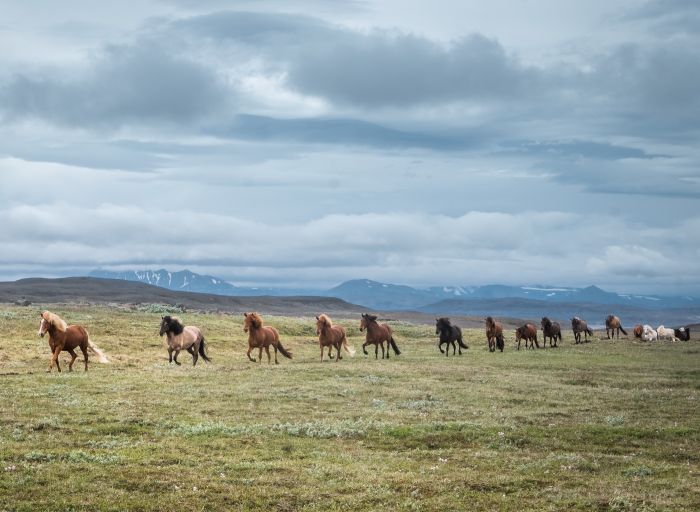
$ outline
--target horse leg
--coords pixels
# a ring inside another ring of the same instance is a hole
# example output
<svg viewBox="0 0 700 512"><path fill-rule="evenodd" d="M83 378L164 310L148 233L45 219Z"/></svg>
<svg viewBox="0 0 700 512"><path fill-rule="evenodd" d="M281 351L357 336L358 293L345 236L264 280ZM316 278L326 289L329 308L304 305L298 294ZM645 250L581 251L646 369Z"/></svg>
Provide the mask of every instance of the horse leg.
<svg viewBox="0 0 700 512"><path fill-rule="evenodd" d="M438 343L438 347L441 353L444 353L444 351L442 347L443 343L442 340L439 340Z"/></svg>
<svg viewBox="0 0 700 512"><path fill-rule="evenodd" d="M172 364L172 359L173 349L169 347L168 349L169 359L169 364Z"/></svg>
<svg viewBox="0 0 700 512"><path fill-rule="evenodd" d="M375 360L378 359L378 353L379 345L377 342L375 345Z"/></svg>
<svg viewBox="0 0 700 512"><path fill-rule="evenodd" d="M193 366L195 366L198 360L198 350L192 345L188 350L188 352L190 352L192 356L193 362Z"/></svg>
<svg viewBox="0 0 700 512"><path fill-rule="evenodd" d="M257 361L255 359L250 356L253 347L251 346L250 345L247 352L247 356L250 361L255 362Z"/></svg>
<svg viewBox="0 0 700 512"><path fill-rule="evenodd" d="M382 352L382 358L385 359L384 343L383 340L380 344ZM389 351L388 342L387 344L387 349L386 358L389 358Z"/></svg>
<svg viewBox="0 0 700 512"><path fill-rule="evenodd" d="M262 355L263 347L262 345L259 347L258 362L261 362L262 360Z"/></svg>
<svg viewBox="0 0 700 512"><path fill-rule="evenodd" d="M337 352L336 357L336 362L337 362L342 359L341 352L341 346L342 342L340 342L335 345L335 347ZM330 349L329 352L330 354Z"/></svg>
<svg viewBox="0 0 700 512"><path fill-rule="evenodd" d="M453 356L456 355L457 344L456 344L455 340L452 340ZM461 347L460 349L460 356L461 354Z"/></svg>
<svg viewBox="0 0 700 512"><path fill-rule="evenodd" d="M72 370L73 364L76 358L77 358L77 354L75 353L74 349L69 349L68 352L69 352L71 356L71 360L69 363L69 372L70 372L74 371Z"/></svg>
<svg viewBox="0 0 700 512"><path fill-rule="evenodd" d="M321 344L320 351L320 359L321 363L323 360L324 352L324 348Z"/></svg>
<svg viewBox="0 0 700 512"><path fill-rule="evenodd" d="M363 342L362 349L364 354L367 355L368 355L368 352L366 350L367 342L365 342L364 344Z"/></svg>
<svg viewBox="0 0 700 512"><path fill-rule="evenodd" d="M268 344L265 348L265 349L267 356L268 360L268 364L271 364L271 357L269 345ZM277 362L276 363L277 365Z"/></svg>
<svg viewBox="0 0 700 512"><path fill-rule="evenodd" d="M83 354L84 358L85 371L87 372L88 368L88 358L89 360L87 346L81 346L81 350Z"/></svg>
<svg viewBox="0 0 700 512"><path fill-rule="evenodd" d="M177 349L174 351L173 360L177 366L181 365L181 363L177 361L177 356L179 355L180 351L181 350Z"/></svg>
<svg viewBox="0 0 700 512"><path fill-rule="evenodd" d="M278 363L277 354L277 349L276 345L273 345L275 360L275 364L280 364ZM269 356L269 351L268 354Z"/></svg>

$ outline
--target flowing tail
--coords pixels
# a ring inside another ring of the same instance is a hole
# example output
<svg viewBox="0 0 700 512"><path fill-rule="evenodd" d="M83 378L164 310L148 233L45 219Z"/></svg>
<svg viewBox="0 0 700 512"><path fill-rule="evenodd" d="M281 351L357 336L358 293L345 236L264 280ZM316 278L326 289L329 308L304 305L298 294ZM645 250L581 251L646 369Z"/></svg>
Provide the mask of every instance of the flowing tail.
<svg viewBox="0 0 700 512"><path fill-rule="evenodd" d="M277 344L277 348L282 354L284 356L290 359L292 359L292 353L286 349L282 346L281 342L278 341Z"/></svg>
<svg viewBox="0 0 700 512"><path fill-rule="evenodd" d="M102 350L100 350L88 337L88 349L94 353L97 357L99 362L102 363L110 363L110 362Z"/></svg>
<svg viewBox="0 0 700 512"><path fill-rule="evenodd" d="M460 347L466 349L470 348L465 344L464 343L461 337L457 340L458 342Z"/></svg>
<svg viewBox="0 0 700 512"><path fill-rule="evenodd" d="M344 338L343 341L343 347L348 354L352 357L354 357L355 353L355 349L352 347L348 345L347 338Z"/></svg>
<svg viewBox="0 0 700 512"><path fill-rule="evenodd" d="M205 350L205 338L202 336L201 342L199 346L199 355L207 362L211 362L211 359L206 355Z"/></svg>
<svg viewBox="0 0 700 512"><path fill-rule="evenodd" d="M389 341L396 355L400 355L401 353L393 337L394 336L392 336Z"/></svg>
<svg viewBox="0 0 700 512"><path fill-rule="evenodd" d="M628 334L620 324L619 330L620 329L621 332L625 335L627 335Z"/></svg>
<svg viewBox="0 0 700 512"><path fill-rule="evenodd" d="M587 328L586 329L586 333L591 336L593 336L593 331L591 329Z"/></svg>
<svg viewBox="0 0 700 512"><path fill-rule="evenodd" d="M504 348L504 339L502 334L498 334L496 338L496 345L498 349L502 352L503 352Z"/></svg>

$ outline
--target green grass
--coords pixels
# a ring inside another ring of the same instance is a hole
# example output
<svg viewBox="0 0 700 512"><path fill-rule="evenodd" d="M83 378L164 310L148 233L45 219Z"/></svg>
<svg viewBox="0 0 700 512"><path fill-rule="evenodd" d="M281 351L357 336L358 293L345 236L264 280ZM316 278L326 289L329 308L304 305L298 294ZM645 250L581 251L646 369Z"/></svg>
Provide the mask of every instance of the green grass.
<svg viewBox="0 0 700 512"><path fill-rule="evenodd" d="M109 366L91 362L90 372L45 373L50 358L46 339L37 338L38 312L33 308L0 307L0 510L442 510L596 510L607 511L698 510L700 506L699 468L700 456L700 347L697 342L652 344L600 341L575 346L568 332L561 348L516 352L511 334L504 354L488 354L482 330L465 331L470 348L463 356L446 358L437 351L433 326L393 323L402 356L383 361L362 355L358 320L342 321L358 354L339 363L320 361L313 319L267 317L266 322L279 328L284 345L295 353L292 361L280 357L281 365L253 364L245 359L247 344L240 316L181 313L184 322L203 327L212 363L190 367L188 353L181 354L182 367L170 366L158 332L160 313L113 307L53 307L69 322L87 325L93 339L113 361Z"/></svg>

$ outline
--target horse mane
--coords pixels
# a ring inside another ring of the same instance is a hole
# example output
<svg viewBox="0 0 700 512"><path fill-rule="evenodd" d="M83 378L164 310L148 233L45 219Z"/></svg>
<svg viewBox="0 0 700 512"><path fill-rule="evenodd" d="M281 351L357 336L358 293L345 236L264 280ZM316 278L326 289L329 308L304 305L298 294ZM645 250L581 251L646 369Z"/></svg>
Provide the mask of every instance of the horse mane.
<svg viewBox="0 0 700 512"><path fill-rule="evenodd" d="M376 321L378 317L376 315L366 314L361 315L367 319L367 320L372 321Z"/></svg>
<svg viewBox="0 0 700 512"><path fill-rule="evenodd" d="M55 327L59 331L64 333L67 329L67 323L57 315L53 313L48 311L44 311L41 315L42 318Z"/></svg>
<svg viewBox="0 0 700 512"><path fill-rule="evenodd" d="M261 316L256 312L251 312L253 313L246 313L245 316L247 320L250 324L253 327L257 328L261 328L263 325L263 320Z"/></svg>
<svg viewBox="0 0 700 512"><path fill-rule="evenodd" d="M177 316L166 316L162 318L168 325L169 328L173 334L177 335L181 334L184 330L184 326Z"/></svg>
<svg viewBox="0 0 700 512"><path fill-rule="evenodd" d="M332 322L330 318L326 315L324 314L320 314L320 315L316 317L318 322L319 323L323 324L328 327L332 327Z"/></svg>
<svg viewBox="0 0 700 512"><path fill-rule="evenodd" d="M487 316L485 320L487 326L494 326L495 324L494 320L491 316Z"/></svg>
<svg viewBox="0 0 700 512"><path fill-rule="evenodd" d="M448 326L448 327L451 326L451 323L449 318L447 317L439 317L441 318L437 318L436 320L438 324Z"/></svg>
<svg viewBox="0 0 700 512"><path fill-rule="evenodd" d="M542 320L543 325L547 326L548 327L552 326L552 321L547 317L543 317Z"/></svg>

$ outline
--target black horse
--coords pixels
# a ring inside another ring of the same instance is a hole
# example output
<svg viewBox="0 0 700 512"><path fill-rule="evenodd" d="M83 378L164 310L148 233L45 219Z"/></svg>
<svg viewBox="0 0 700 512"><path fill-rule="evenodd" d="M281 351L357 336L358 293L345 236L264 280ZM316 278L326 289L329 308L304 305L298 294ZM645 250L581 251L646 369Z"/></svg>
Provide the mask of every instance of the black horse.
<svg viewBox="0 0 700 512"><path fill-rule="evenodd" d="M586 321L581 319L577 317L573 317L571 323L572 321L572 328L575 338L575 343L578 344L582 342L581 337L581 333L584 333L585 341L587 343L589 342L588 335L593 336L593 332L588 328Z"/></svg>
<svg viewBox="0 0 700 512"><path fill-rule="evenodd" d="M560 324L557 322L553 322L547 317L543 317L541 320L541 327L543 332L544 346L546 346L547 337L549 339L550 347L557 347L557 340L561 341L562 337Z"/></svg>
<svg viewBox="0 0 700 512"><path fill-rule="evenodd" d="M690 337L690 327L688 326L684 326L674 330L675 337L682 341L689 341Z"/></svg>
<svg viewBox="0 0 700 512"><path fill-rule="evenodd" d="M446 354L446 357L449 356L449 347L451 342L453 349L453 355L455 355L457 347L456 348L455 340L459 346L459 355L463 354L461 348L468 349L468 346L463 341L462 332L460 327L451 325L449 318L441 317L443 318L436 318L436 332L439 336L439 342L438 346L441 352ZM447 351L442 350L442 346L445 342L447 345Z"/></svg>

